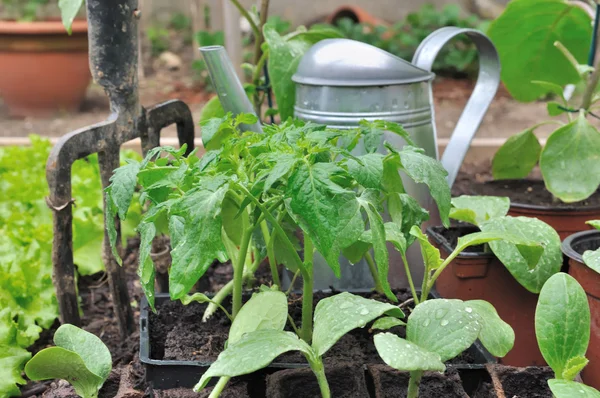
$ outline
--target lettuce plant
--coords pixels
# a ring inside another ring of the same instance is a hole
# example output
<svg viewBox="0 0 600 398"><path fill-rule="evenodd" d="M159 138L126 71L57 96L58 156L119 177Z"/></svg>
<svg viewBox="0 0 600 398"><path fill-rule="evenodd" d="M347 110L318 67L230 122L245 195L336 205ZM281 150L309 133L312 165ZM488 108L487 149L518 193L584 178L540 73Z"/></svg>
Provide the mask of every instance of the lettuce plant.
<svg viewBox="0 0 600 398"><path fill-rule="evenodd" d="M585 356L588 347L590 335L590 311L586 293L576 280L567 274L557 273L546 282L541 291L536 309L535 320L535 329L539 347L544 358L555 374L555 378L548 381L549 386L556 398L585 397L600 398L600 393L591 387L572 381L587 364L588 360Z"/></svg>
<svg viewBox="0 0 600 398"><path fill-rule="evenodd" d="M175 300L183 298L215 260L232 260L235 278L212 300L218 303L231 292L233 304L232 318L236 317L241 307L242 288L247 275L251 275L262 260L268 258L275 284L280 286L277 267L280 263L303 277L303 308L302 337L309 343L312 328L313 256L317 250L339 277L339 253L368 239L367 247L373 247L375 264L371 271L389 300L396 300L388 283L388 254L385 241L387 233L410 236L410 228L423 220L423 210L405 193L399 170L415 181L427 184L439 207L442 220L448 222L450 194L442 166L417 148L408 145L399 151L389 146L387 154L376 153L384 130L394 131L412 145L409 135L398 125L382 121L364 122L355 130L339 131L297 121L289 121L279 126L265 126L263 134L240 131L240 124L257 122L253 115L226 116L203 123L203 143L208 152L200 159L194 156L185 156L185 149L159 148L150 152L142 162L132 162L116 170L107 189L108 210L125 220L137 182L142 186L141 198L150 208L138 228L141 234L140 267L141 283L150 304L154 306L154 267L148 254L151 241L158 230L166 225L171 235L173 260L169 276L170 296ZM384 206L390 209L396 224L386 226L380 214ZM367 149L367 155L355 156L349 152L359 143ZM303 259L298 252L300 247L294 233L299 228L303 235ZM114 229L109 231L113 244L116 237Z"/></svg>
<svg viewBox="0 0 600 398"><path fill-rule="evenodd" d="M322 357L339 339L352 330L361 327L383 315L396 319L405 317L402 311L394 305L380 302L344 292L322 300L317 304L314 315L314 326L312 344L308 344L294 333L284 331L287 314L287 301L285 295L279 292L271 292L271 296L256 297L256 303L247 302L240 312L244 317L243 326L236 327L240 316L235 319L230 332L227 347L201 378L194 390L199 391L206 387L212 377L220 376L222 378L211 394L210 398L218 397L225 385L220 382L231 377L252 373L266 367L278 356L290 351L299 351L305 356L318 381L322 397L327 398L331 396L323 364Z"/></svg>
<svg viewBox="0 0 600 398"><path fill-rule="evenodd" d="M600 98L596 93L600 72L594 65L597 41L592 39L593 34L591 17L581 3L564 0L515 0L510 2L501 16L492 23L488 33L497 47L502 63L502 80L515 98L522 101L533 101L550 92L559 100L547 102L549 116L566 115L566 123L555 120L543 121L508 139L495 155L492 164L492 171L495 179L524 179L538 162L547 189L558 199L566 203L582 201L595 193L600 184L600 176L596 171L600 166L600 132L589 122L588 117L597 117L596 112ZM556 122L559 126L548 138L543 149L534 133L538 126ZM564 86L577 84L585 86L582 97L570 98L565 93ZM535 34L526 37L522 34L524 29Z"/></svg>
<svg viewBox="0 0 600 398"><path fill-rule="evenodd" d="M95 398L111 372L112 366L112 359L109 350L97 336L69 324L65 324L58 328L54 336L55 347L46 348L37 353L25 366L25 374L32 380L65 379L72 385L79 396L83 398Z"/></svg>
<svg viewBox="0 0 600 398"><path fill-rule="evenodd" d="M458 300L435 299L419 303L408 318L406 329L406 339L390 333L381 333L374 336L374 340L377 351L386 364L396 369L410 372L407 398L417 398L420 382L424 371L442 371L446 369L444 362L455 357L467 349L479 338L482 343L493 355L501 357L507 354L513 346L515 337L512 328L501 319L491 304L480 300L464 301ZM373 329L386 329L394 324L383 319L373 325Z"/></svg>

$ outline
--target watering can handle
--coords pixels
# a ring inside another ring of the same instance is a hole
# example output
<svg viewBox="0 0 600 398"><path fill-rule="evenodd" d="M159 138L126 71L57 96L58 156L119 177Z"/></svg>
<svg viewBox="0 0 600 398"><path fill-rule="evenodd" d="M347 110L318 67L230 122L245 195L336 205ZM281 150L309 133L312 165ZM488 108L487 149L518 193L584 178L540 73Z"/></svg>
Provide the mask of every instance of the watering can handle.
<svg viewBox="0 0 600 398"><path fill-rule="evenodd" d="M498 54L493 44L487 36L477 30L453 27L446 27L438 30L429 35L418 47L413 58L412 63L419 68L431 71L434 62L441 49L454 37L461 34L467 35L476 45L479 55L479 69L478 78L472 94L458 121L450 140L441 159L441 163L448 172L447 182L452 186L456 178L472 140L482 121L485 114L497 91L500 81L500 63ZM432 104L432 114L434 134L436 136L435 121L435 112ZM430 99L434 100L430 91Z"/></svg>

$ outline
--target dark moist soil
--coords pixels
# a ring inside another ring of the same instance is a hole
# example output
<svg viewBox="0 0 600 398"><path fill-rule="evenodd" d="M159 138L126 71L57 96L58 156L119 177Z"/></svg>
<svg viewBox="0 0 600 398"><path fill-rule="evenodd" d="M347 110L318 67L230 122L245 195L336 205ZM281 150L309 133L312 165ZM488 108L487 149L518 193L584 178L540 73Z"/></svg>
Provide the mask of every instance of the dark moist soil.
<svg viewBox="0 0 600 398"><path fill-rule="evenodd" d="M149 330L151 345L151 358L162 360L187 360L205 362L213 362L223 350L230 324L229 320L220 310L205 322L200 321L207 306L206 304L193 303L185 307L178 302L168 301L157 307L157 314L150 313ZM325 366L343 364L383 364L373 344L373 331L367 327L354 330L343 337L323 356ZM301 297L291 294L288 302L289 312L297 327L301 327ZM292 352L281 355L274 361L280 363L307 363L304 357L301 353ZM475 363L474 358L466 352L448 362L455 364ZM404 289L396 292L399 303L404 303L411 297L410 292ZM321 299L331 296L332 293L317 292L314 296L315 306ZM404 337L406 333L405 327L399 326L388 331ZM384 296L376 294L368 294L364 296L380 301L388 302ZM224 305L229 311L231 305L229 301ZM292 331L288 322L285 329ZM410 304L404 309L410 311Z"/></svg>
<svg viewBox="0 0 600 398"><path fill-rule="evenodd" d="M473 182L472 180L460 179L454 186L453 193L455 196L464 195L473 195L504 196L509 197L512 203L518 204L542 206L550 206L560 208L587 208L600 207L600 190L584 201L572 203L564 203L559 201L555 201L553 196L546 188L542 180L531 180L527 179L519 180L502 180L482 182Z"/></svg>
<svg viewBox="0 0 600 398"><path fill-rule="evenodd" d="M461 379L457 371L453 369L449 369L445 374L434 372L425 372L419 387L419 398L468 398L467 394L463 388L461 383ZM409 380L410 376L408 372L400 372L386 366L376 365L374 366L369 366L370 382L372 385L372 396L376 398L403 397L407 395Z"/></svg>
<svg viewBox="0 0 600 398"><path fill-rule="evenodd" d="M475 232L481 232L477 227L459 223L453 225L447 229L441 226L432 227L431 229L436 233L442 236L445 241L449 244L452 249L456 248L459 238ZM485 245L476 245L467 247L463 252L474 253L483 253L485 250Z"/></svg>
<svg viewBox="0 0 600 398"><path fill-rule="evenodd" d="M493 371L500 382L504 391L505 397L516 398L552 398L553 396L547 384L548 380L554 378L554 372L548 367L537 367L517 368L502 366L494 366Z"/></svg>

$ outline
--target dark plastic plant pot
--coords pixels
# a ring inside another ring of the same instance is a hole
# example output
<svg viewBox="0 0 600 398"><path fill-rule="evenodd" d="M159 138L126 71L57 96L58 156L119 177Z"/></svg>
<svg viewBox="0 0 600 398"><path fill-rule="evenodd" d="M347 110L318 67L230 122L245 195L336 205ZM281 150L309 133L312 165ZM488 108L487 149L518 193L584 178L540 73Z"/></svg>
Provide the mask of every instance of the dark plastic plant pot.
<svg viewBox="0 0 600 398"><path fill-rule="evenodd" d="M591 327L590 340L586 356L589 360L588 365L583 369L582 378L585 383L597 389L600 389L600 274L586 266L583 262L582 256L585 251L590 250L595 250L600 248L600 231L595 230L579 232L569 236L562 242L562 252L568 257L569 269L569 274L575 278L585 290L587 295L591 313Z"/></svg>
<svg viewBox="0 0 600 398"><path fill-rule="evenodd" d="M502 263L491 252L463 252L453 260L436 281L436 289L443 298L457 298L463 300L473 300L478 299L487 301L493 305L502 319L511 325L515 333L515 344L512 350L504 357L498 360L501 363L514 366L543 366L545 362L539 350L535 334L534 318L538 295L532 293L519 284ZM442 257L446 257L453 251L455 246L442 235L443 227L427 228L427 233L432 239L432 244L440 250ZM450 229L458 229L459 237L477 231L474 227L464 226L458 226Z"/></svg>
<svg viewBox="0 0 600 398"><path fill-rule="evenodd" d="M146 382L155 389L192 388L213 362L188 361L176 360L160 360L152 358L150 335L150 314L151 310L145 297L142 297L140 309L140 361L144 364L146 371ZM468 355L477 363L467 364L449 364L448 367L467 372L473 370L484 369L487 364L496 362L495 358L477 340L467 351ZM307 363L283 363L273 362L270 366L246 377L250 380L253 376L258 374L262 377L267 374L272 374L278 371L288 369L300 369L309 368ZM163 303L171 299L168 294L157 294L155 301L157 309ZM371 293L371 290L360 290L351 292L357 294L364 294ZM435 291L431 293L430 298L439 298ZM362 367L363 363L355 365ZM212 382L218 381L213 377Z"/></svg>

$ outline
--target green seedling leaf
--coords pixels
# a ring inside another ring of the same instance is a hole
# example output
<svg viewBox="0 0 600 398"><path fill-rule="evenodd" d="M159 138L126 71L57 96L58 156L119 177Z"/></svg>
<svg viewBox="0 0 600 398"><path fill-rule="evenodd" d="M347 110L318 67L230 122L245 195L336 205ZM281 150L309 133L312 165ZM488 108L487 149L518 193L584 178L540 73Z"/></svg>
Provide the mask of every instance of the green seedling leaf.
<svg viewBox="0 0 600 398"><path fill-rule="evenodd" d="M383 177L383 155L379 154L371 153L362 156L358 156L357 160L351 159L348 160L348 170L351 176L361 185L366 188L380 189Z"/></svg>
<svg viewBox="0 0 600 398"><path fill-rule="evenodd" d="M405 253L408 246L405 238L401 231L399 226L394 223L389 222L384 224L386 241L391 242L396 249L401 253Z"/></svg>
<svg viewBox="0 0 600 398"><path fill-rule="evenodd" d="M535 80L541 80L562 86L580 81L580 77L554 43L559 40L572 53L579 63L585 63L592 35L591 17L582 9L570 2L563 0L516 0L509 3L502 15L492 23L487 33L494 43L499 53L502 66L502 80L513 97L520 101L533 101L549 91L555 91L531 82ZM532 33L527 36L523 35L524 31Z"/></svg>
<svg viewBox="0 0 600 398"><path fill-rule="evenodd" d="M204 147L208 150L216 150L221 148L223 140L227 139L227 136L233 133L234 131L231 125L231 116L230 114L220 118L215 118L209 119L201 123L201 134Z"/></svg>
<svg viewBox="0 0 600 398"><path fill-rule="evenodd" d="M376 320L371 327L372 330L388 330L395 327L400 326L404 326L407 324L406 323L399 319L394 317L383 317Z"/></svg>
<svg viewBox="0 0 600 398"><path fill-rule="evenodd" d="M493 252L520 284L528 290L534 293L539 293L547 279L561 269L563 259L560 247L561 243L560 238L554 229L545 223L535 218L519 217L502 217L490 220L479 227L485 232L492 232L506 236L513 236L513 239L508 239L492 241L489 244ZM524 249L530 241L533 248L534 242L541 245L544 252L540 255L534 251ZM520 247L515 244L520 241ZM533 269L532 264L537 264Z"/></svg>
<svg viewBox="0 0 600 398"><path fill-rule="evenodd" d="M372 248L371 239L371 233L366 233L361 236L361 238L351 245L341 251L343 255L351 264L356 264L362 260L367 252Z"/></svg>
<svg viewBox="0 0 600 398"><path fill-rule="evenodd" d="M121 220L125 219L131 203L137 182L137 175L140 170L140 163L133 161L115 170L113 175L110 179L110 198L117 210L117 214Z"/></svg>
<svg viewBox="0 0 600 398"><path fill-rule="evenodd" d="M155 267L150 255L152 248L152 242L156 234L156 228L154 224L150 223L141 223L138 228L140 235L139 263L138 274L141 286L152 310L155 311Z"/></svg>
<svg viewBox="0 0 600 398"><path fill-rule="evenodd" d="M557 273L548 279L541 290L535 314L535 330L539 347L544 358L557 377L561 377L570 364L571 368L574 363L569 360L578 357L584 357L588 346L590 334L590 312L586 294L584 290L575 279L565 273Z"/></svg>
<svg viewBox="0 0 600 398"><path fill-rule="evenodd" d="M223 228L227 236L236 246L240 246L244 229L242 225L243 221L242 217L240 217L240 209L239 205L231 195L226 195L222 203L221 214Z"/></svg>
<svg viewBox="0 0 600 398"><path fill-rule="evenodd" d="M577 382L565 380L556 379L548 380L548 384L553 395L557 398L600 398L600 392L593 388Z"/></svg>
<svg viewBox="0 0 600 398"><path fill-rule="evenodd" d="M186 238L179 241L177 246L172 249L172 264L169 276L170 295L172 300L177 300L184 296L217 258L226 258L226 253L221 238L222 221L221 216L221 206L228 188L227 186L222 186L213 191L200 188L189 191L185 194L180 202L173 206L172 210L173 214L183 217L185 221L184 229Z"/></svg>
<svg viewBox="0 0 600 398"><path fill-rule="evenodd" d="M406 242L406 247L409 247L413 242L417 238L410 233L413 226L419 226L425 221L429 220L429 213L424 209L420 205L415 199L408 195L403 193L391 193L388 198L388 211L393 222L399 225Z"/></svg>
<svg viewBox="0 0 600 398"><path fill-rule="evenodd" d="M267 193L272 186L280 179L289 175L289 174L294 168L300 159L294 154L290 154L284 153L277 156L275 165L270 171L266 180L263 192Z"/></svg>
<svg viewBox="0 0 600 398"><path fill-rule="evenodd" d="M596 272L600 273L600 249L598 249L594 251L588 250L583 253L583 261L588 267Z"/></svg>
<svg viewBox="0 0 600 398"><path fill-rule="evenodd" d="M567 203L585 200L597 190L600 184L600 174L596 171L600 169L600 133L586 118L584 113L580 113L579 117L572 122L556 130L549 136L540 158L540 167L547 189L555 196Z"/></svg>
<svg viewBox="0 0 600 398"><path fill-rule="evenodd" d="M26 384L25 380L22 376L22 370L24 365L31 357L31 353L25 349L17 346L15 346L0 344L0 396L7 397L18 396L22 393L16 384Z"/></svg>
<svg viewBox="0 0 600 398"><path fill-rule="evenodd" d="M68 33L71 34L72 32L72 25L75 18L79 12L84 0L59 0L58 4L61 11L61 15L63 24Z"/></svg>
<svg viewBox="0 0 600 398"><path fill-rule="evenodd" d="M484 196L472 196L464 195L452 199L452 209L450 213L450 218L460 221L466 222L477 226L486 221L492 218L505 216L508 212L510 205L510 199L506 197Z"/></svg>
<svg viewBox="0 0 600 398"><path fill-rule="evenodd" d="M587 358L580 356L570 358L566 365L561 378L565 380L574 380L575 378L583 369L589 362Z"/></svg>
<svg viewBox="0 0 600 398"><path fill-rule="evenodd" d="M211 299L206 295L202 293L194 293L194 294L187 296L183 296L180 300L182 304L186 306L194 302L201 303L199 304L206 303L210 303L214 301Z"/></svg>
<svg viewBox="0 0 600 398"><path fill-rule="evenodd" d="M482 322L475 311L467 304L459 300L434 299L425 301L417 305L408 319L407 326L406 339L424 349L439 354L442 363L455 357L472 345L478 338L482 326Z"/></svg>
<svg viewBox="0 0 600 398"><path fill-rule="evenodd" d="M450 190L446 178L448 173L438 161L416 150L412 147L405 147L399 153L402 168L411 179L418 183L425 183L429 188L431 194L437 204L442 222L446 228L449 224L449 216L451 199Z"/></svg>
<svg viewBox="0 0 600 398"><path fill-rule="evenodd" d="M566 103L566 99L564 97L564 91L563 87L557 84L549 82L536 80L532 80L531 83L541 87L548 93L550 93L554 94L563 100L563 103Z"/></svg>
<svg viewBox="0 0 600 398"><path fill-rule="evenodd" d="M479 335L479 339L486 349L493 355L497 357L504 357L513 347L515 338L514 329L500 318L495 309L490 303L482 300L471 300L464 303L475 312L480 318L482 325Z"/></svg>
<svg viewBox="0 0 600 398"><path fill-rule="evenodd" d="M558 102L554 101L550 101L548 102L547 103L547 109L549 116L556 116L561 115L561 114L566 112L564 105Z"/></svg>
<svg viewBox="0 0 600 398"><path fill-rule="evenodd" d="M231 344L219 355L217 359L204 374L194 388L196 392L202 390L209 382L212 377L233 377L251 373L261 369L269 365L277 356L290 351L300 351L306 356L312 358L313 352L310 346L298 338L294 333L277 330L264 329L245 334L236 344Z"/></svg>
<svg viewBox="0 0 600 398"><path fill-rule="evenodd" d="M413 226L410 232L412 236L416 237L419 242L421 249L422 256L427 270L435 270L439 268L443 262L439 250L432 245L429 241L428 237L422 231L419 226Z"/></svg>
<svg viewBox="0 0 600 398"><path fill-rule="evenodd" d="M527 177L536 164L538 163L542 148L537 138L534 133L534 128L530 128L510 137L497 151L492 161L492 172L493 178L497 180L508 179L521 179Z"/></svg>
<svg viewBox="0 0 600 398"><path fill-rule="evenodd" d="M265 329L283 331L285 325L287 320L288 308L286 295L282 292L278 291L264 291L253 295L252 297L241 309L231 325L229 333L228 344L236 344L247 333Z"/></svg>
<svg viewBox="0 0 600 398"><path fill-rule="evenodd" d="M385 363L395 369L406 371L422 370L423 371L436 371L443 372L446 368L439 355L433 352L428 351L418 345L390 333L381 333L374 336L374 340L375 346L379 354Z"/></svg>
<svg viewBox="0 0 600 398"><path fill-rule="evenodd" d="M199 119L201 124L213 118L224 118L226 114L220 102L219 97L216 95L210 99L204 106L201 111Z"/></svg>
<svg viewBox="0 0 600 398"><path fill-rule="evenodd" d="M78 394L85 398L97 397L98 392L107 378L112 368L112 359L108 349L99 338L92 334L69 324L65 324L58 328L54 337L54 341L57 346L44 349L36 354L26 365L25 370L28 377L33 380L64 379L71 383Z"/></svg>
<svg viewBox="0 0 600 398"><path fill-rule="evenodd" d="M394 155L395 156L388 156L384 159L384 163L383 178L381 184L384 190L389 193L405 193L404 185L400 176L399 172L400 164L399 157Z"/></svg>
<svg viewBox="0 0 600 398"><path fill-rule="evenodd" d="M393 305L365 298L345 292L320 301L316 307L314 315L314 324L313 341L312 345L316 353L319 357L329 350L340 338L352 330L363 327L367 324L380 316L385 314L399 318L403 318L404 314L399 308Z"/></svg>
<svg viewBox="0 0 600 398"><path fill-rule="evenodd" d="M600 220L590 220L585 223L593 227L598 230L600 230Z"/></svg>

